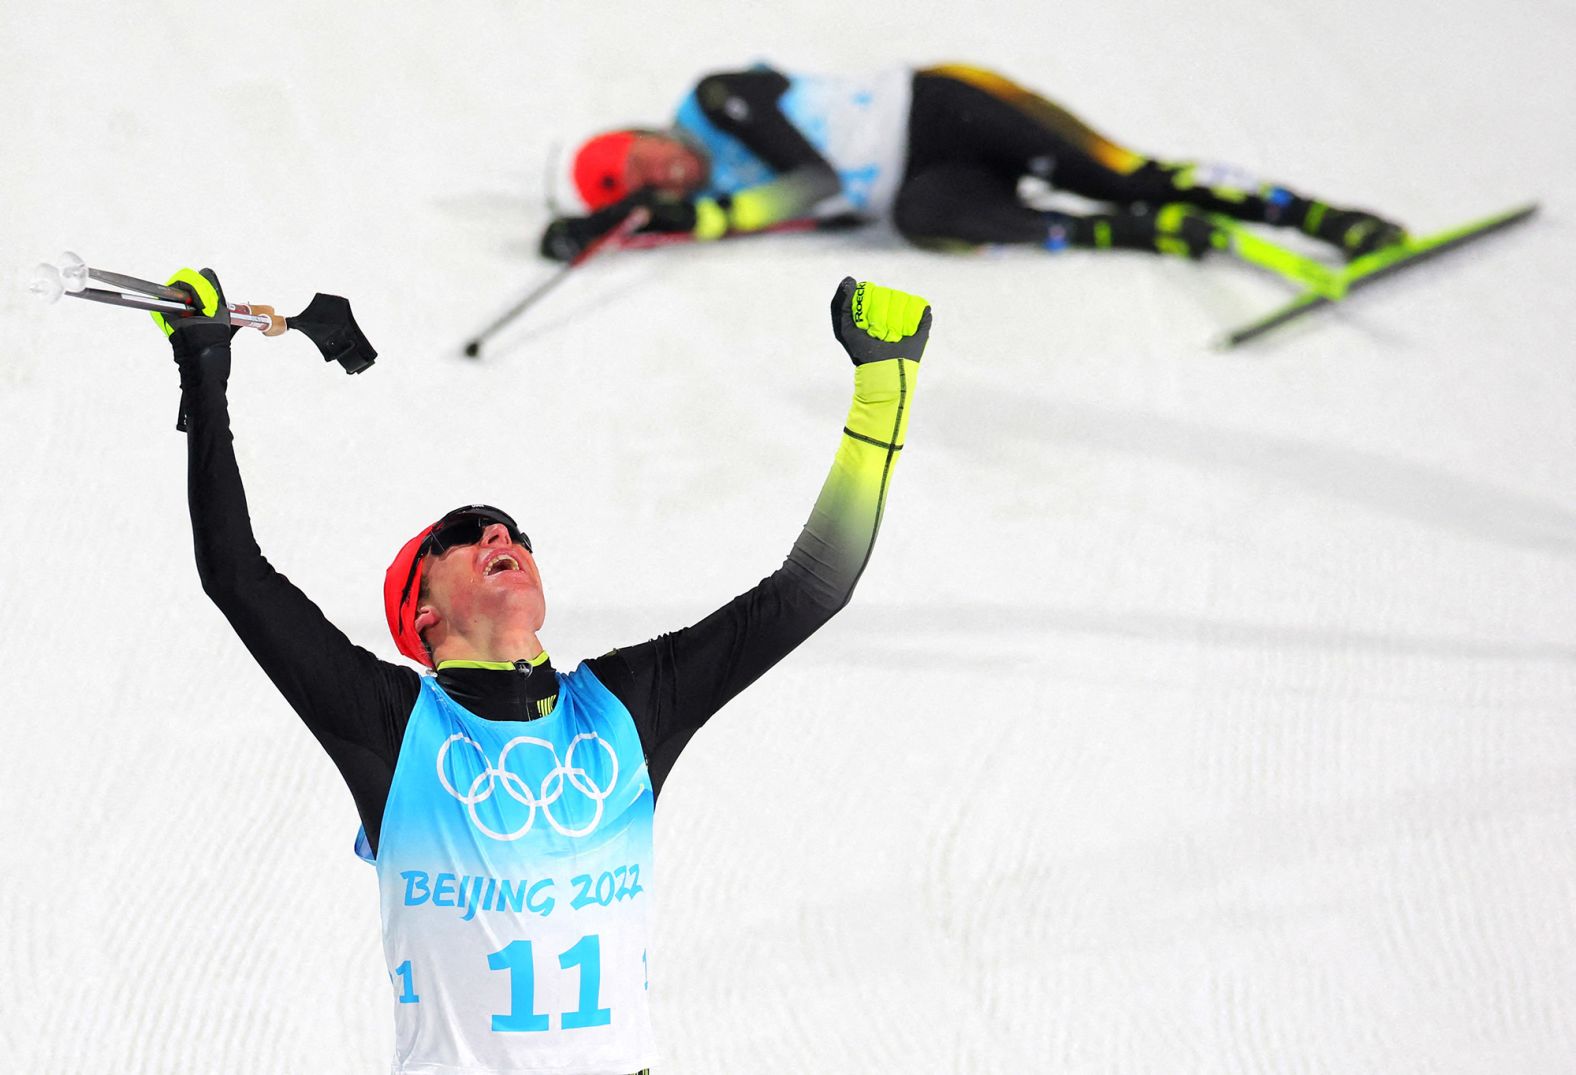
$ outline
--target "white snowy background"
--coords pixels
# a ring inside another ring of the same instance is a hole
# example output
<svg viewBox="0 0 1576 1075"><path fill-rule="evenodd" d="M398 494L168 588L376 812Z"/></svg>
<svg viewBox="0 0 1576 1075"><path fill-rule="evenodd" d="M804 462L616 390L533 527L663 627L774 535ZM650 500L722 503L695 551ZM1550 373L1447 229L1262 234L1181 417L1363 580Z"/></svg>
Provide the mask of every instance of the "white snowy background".
<svg viewBox="0 0 1576 1075"><path fill-rule="evenodd" d="M864 4L200 4L7 1L0 36L0 613L8 675L0 706L0 1063L5 1072L370 1072L387 1068L393 1031L371 870L350 855L355 810L334 769L201 594L191 560L175 368L145 315L68 302L45 308L22 289L30 265L73 247L93 265L147 277L212 264L232 297L299 309L316 289L347 295L382 355L372 372L348 379L299 339L239 338L231 394L239 453L263 550L355 639L392 658L379 601L383 567L408 534L450 505L484 499L516 510L536 542L551 607L545 641L560 666L692 621L774 569L798 532L834 451L851 381L824 307L845 272L926 294L937 312L909 440L875 557L849 610L712 721L672 775L658 812L659 928L652 965L662 1072L1567 1073L1576 1070L1576 319L1571 300L1576 8L1567 0L1266 0ZM1279 301L1285 289L1237 264L1095 254L940 257L877 236L774 238L622 256L588 266L476 363L457 356L464 339L550 270L534 256L552 147L609 124L662 121L697 75L759 59L830 72L957 59L991 66L1047 92L1119 140L1158 155L1229 160L1325 198L1387 211L1421 232L1537 197L1542 217L1236 354L1210 350L1212 336Z"/></svg>

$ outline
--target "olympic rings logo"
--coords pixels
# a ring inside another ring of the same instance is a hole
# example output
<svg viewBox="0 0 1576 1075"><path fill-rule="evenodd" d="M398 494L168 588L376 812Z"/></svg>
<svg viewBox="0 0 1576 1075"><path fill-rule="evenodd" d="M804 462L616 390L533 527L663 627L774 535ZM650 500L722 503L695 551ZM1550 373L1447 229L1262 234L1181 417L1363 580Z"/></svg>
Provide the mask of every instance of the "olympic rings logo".
<svg viewBox="0 0 1576 1075"><path fill-rule="evenodd" d="M553 829L565 837L580 837L592 832L602 819L605 801L617 785L618 761L613 747L594 733L580 733L570 743L561 762L552 743L532 736L517 736L505 745L494 766L480 745L462 733L455 733L444 742L437 755L437 772L443 788L466 807L473 824L487 836L500 841L514 841L531 831L539 811ZM507 796L529 809L523 823L514 831L502 833L493 830L478 817L477 806L489 800L499 786ZM509 754L517 747L536 747L547 751L553 765L534 792L522 777L507 769ZM469 744L480 757L483 767L463 794L453 786L445 770L445 762L450 749L457 741ZM578 828L566 828L553 814L552 807L563 795L567 784L596 804L590 821ZM597 744L606 752L611 768L606 788L598 787L584 769L574 765L575 749L586 739Z"/></svg>

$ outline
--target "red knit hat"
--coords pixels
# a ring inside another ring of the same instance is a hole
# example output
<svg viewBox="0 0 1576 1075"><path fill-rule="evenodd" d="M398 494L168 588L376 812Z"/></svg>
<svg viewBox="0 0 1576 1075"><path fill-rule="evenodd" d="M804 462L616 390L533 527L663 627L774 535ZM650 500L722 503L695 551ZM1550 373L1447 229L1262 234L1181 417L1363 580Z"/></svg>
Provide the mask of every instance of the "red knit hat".
<svg viewBox="0 0 1576 1075"><path fill-rule="evenodd" d="M422 574L423 544L438 524L432 523L403 545L387 570L384 585L385 611L389 628L400 653L428 667L433 667L432 658L415 627L415 619Z"/></svg>
<svg viewBox="0 0 1576 1075"><path fill-rule="evenodd" d="M593 212L618 202L630 193L627 172L629 154L636 137L636 132L625 130L597 135L582 145L576 154L573 165L573 178L579 193L587 206Z"/></svg>

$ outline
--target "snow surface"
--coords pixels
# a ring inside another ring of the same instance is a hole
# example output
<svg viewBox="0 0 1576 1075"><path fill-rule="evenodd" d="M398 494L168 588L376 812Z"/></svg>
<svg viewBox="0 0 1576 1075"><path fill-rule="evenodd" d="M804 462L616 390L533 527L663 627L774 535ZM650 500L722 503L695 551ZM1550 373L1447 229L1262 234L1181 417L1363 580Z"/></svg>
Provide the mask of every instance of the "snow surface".
<svg viewBox="0 0 1576 1075"><path fill-rule="evenodd" d="M518 510L537 544L552 609L545 638L560 665L694 620L777 566L807 513L836 444L850 373L826 326L825 301L845 271L932 298L937 324L880 545L850 610L720 714L686 752L657 812L661 910L652 986L665 1072L1566 1073L1576 1070L1576 412L1571 287L1575 6L1569 0L1043 4L534 5L9 3L0 36L0 216L4 357L0 364L0 606L12 680L0 704L0 1069L19 1072L335 1072L385 1069L392 1028L371 871L349 854L356 815L335 771L200 593L191 560L174 368L144 315L68 303L42 309L15 282L68 246L98 266L149 277L188 263L219 267L231 297L297 309L318 289L347 295L383 357L354 380L322 365L302 339L241 338L231 390L239 450L263 549L352 636L391 657L378 591L387 558L418 525L452 504L483 499ZM765 239L612 258L569 282L479 364L456 355L464 338L549 271L534 256L552 147L608 123L661 120L694 76L760 58L826 72L955 59L991 65L1043 89L1121 140L1164 156L1229 159L1324 197L1389 210L1422 232L1537 196L1543 217L1238 354L1205 343L1284 293L1242 266L1119 255L936 257L878 236Z"/></svg>

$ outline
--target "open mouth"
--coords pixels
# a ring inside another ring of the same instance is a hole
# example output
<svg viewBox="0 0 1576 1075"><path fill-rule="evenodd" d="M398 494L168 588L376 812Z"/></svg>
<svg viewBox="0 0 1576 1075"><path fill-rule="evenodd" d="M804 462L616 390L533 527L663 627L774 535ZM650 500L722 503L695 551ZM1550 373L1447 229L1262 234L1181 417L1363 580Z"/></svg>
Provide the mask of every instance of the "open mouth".
<svg viewBox="0 0 1576 1075"><path fill-rule="evenodd" d="M490 577L508 571L521 571L521 566L511 554L504 553L491 558L485 565L483 571L485 577Z"/></svg>

